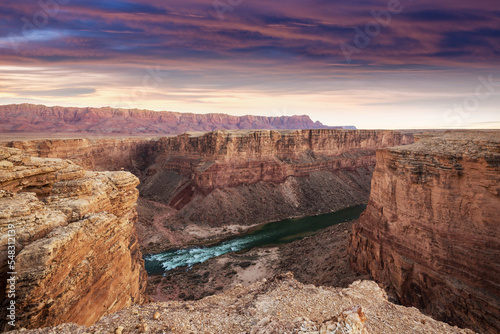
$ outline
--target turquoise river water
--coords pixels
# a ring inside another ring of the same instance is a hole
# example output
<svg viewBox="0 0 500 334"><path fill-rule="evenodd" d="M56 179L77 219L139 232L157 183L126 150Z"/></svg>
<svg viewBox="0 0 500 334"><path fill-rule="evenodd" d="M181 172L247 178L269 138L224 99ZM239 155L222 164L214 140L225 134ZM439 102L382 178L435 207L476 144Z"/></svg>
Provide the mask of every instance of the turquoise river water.
<svg viewBox="0 0 500 334"><path fill-rule="evenodd" d="M264 224L244 235L233 238L214 245L204 247L200 246L176 250L170 250L162 253L145 255L145 265L146 269L150 275L160 274L173 269L181 267L189 267L215 257L231 252L248 250L255 247L284 244L313 235L325 228L333 225L357 219L366 207L365 205L360 205L341 210L333 213L315 216L285 220Z"/></svg>

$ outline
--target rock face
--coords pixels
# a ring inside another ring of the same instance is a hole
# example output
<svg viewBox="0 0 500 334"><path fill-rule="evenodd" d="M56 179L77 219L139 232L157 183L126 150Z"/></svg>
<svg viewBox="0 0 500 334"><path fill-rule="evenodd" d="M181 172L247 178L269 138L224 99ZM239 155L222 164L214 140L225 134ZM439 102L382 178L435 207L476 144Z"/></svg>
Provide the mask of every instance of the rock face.
<svg viewBox="0 0 500 334"><path fill-rule="evenodd" d="M82 167L89 170L102 171L110 171L124 169L133 173L139 175L153 162L156 155L154 151L157 147L156 140L145 137L140 138L102 139L89 139L85 138L77 139L47 139L15 141L8 141L0 142L0 145L19 149L30 155L38 157L68 159Z"/></svg>
<svg viewBox="0 0 500 334"><path fill-rule="evenodd" d="M0 239L0 289L6 291L7 278L16 280L9 282L9 292L15 284L15 297L4 293L0 296L2 325L4 330L15 329L5 322L7 306L15 300L16 314L15 328L25 327L32 328L57 325L66 322L90 325L105 315L145 300L145 290L146 274L135 232L137 189L139 179L127 172L89 172L67 160L31 157L20 150L0 147L0 160L2 168L0 175L0 225L2 233ZM15 247L15 267L7 266L8 257ZM16 272L16 274L7 276L7 272Z"/></svg>
<svg viewBox="0 0 500 334"><path fill-rule="evenodd" d="M190 134L160 139L158 143L158 155L153 164L145 170L140 189L142 196L167 205L176 210L166 218L172 222L193 223L215 227L234 224L248 225L284 219L293 216L304 216L331 212L367 202L372 172L375 162L375 148L410 143L413 137L390 131L305 130L287 131L263 131L219 131L203 134Z"/></svg>
<svg viewBox="0 0 500 334"><path fill-rule="evenodd" d="M349 247L351 262L356 269L370 273L377 281L386 283L397 295L403 304L416 306L442 320L488 333L499 333L500 326L500 131L485 132L453 132L440 136L423 137L413 145L379 150L368 207L353 230Z"/></svg>
<svg viewBox="0 0 500 334"><path fill-rule="evenodd" d="M217 129L305 129L328 128L343 128L341 127L329 127L317 122L313 122L307 115L297 116L267 117L261 116L234 116L223 114L198 114L169 112L165 111L161 112L147 110L103 108L83 108L47 107L42 105L21 104L17 105L6 105L0 106L0 133L17 132L28 132L53 133L68 132L103 134L121 134L125 135L140 134L178 134L188 131L211 131Z"/></svg>
<svg viewBox="0 0 500 334"><path fill-rule="evenodd" d="M371 281L357 281L345 289L326 288L300 284L290 275L279 275L272 279L259 282L247 287L238 286L220 295L208 297L196 302L181 302L151 303L144 306L133 306L110 316L106 316L90 328L67 324L54 328L29 331L16 331L11 334L24 333L34 334L51 333L65 334L130 333L271 333L372 334L429 333L465 334L473 331L463 330L434 320L422 314L416 309L395 305L387 301L384 291Z"/></svg>

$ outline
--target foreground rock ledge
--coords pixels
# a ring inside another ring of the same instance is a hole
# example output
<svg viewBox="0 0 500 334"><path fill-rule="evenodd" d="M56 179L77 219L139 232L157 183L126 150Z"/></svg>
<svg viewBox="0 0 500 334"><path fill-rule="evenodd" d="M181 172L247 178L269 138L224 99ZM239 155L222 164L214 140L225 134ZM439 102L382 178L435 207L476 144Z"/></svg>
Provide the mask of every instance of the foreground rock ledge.
<svg viewBox="0 0 500 334"><path fill-rule="evenodd" d="M356 281L349 288L343 289L317 287L302 284L294 280L291 274L285 274L246 287L238 286L220 295L208 297L196 302L180 302L152 303L142 306L133 306L103 318L90 328L69 324L56 327L29 331L17 331L12 333L69 333L73 334L94 333L255 333L349 333L355 334L380 333L474 333L469 330L462 330L434 320L420 313L417 309L398 306L387 301L384 291L371 281Z"/></svg>
<svg viewBox="0 0 500 334"><path fill-rule="evenodd" d="M412 145L379 150L377 154L377 163L373 178L370 199L367 209L354 227L350 242L351 263L357 269L368 273L394 291L403 304L416 306L439 319L483 332L500 333L500 131L472 132L449 132L442 136L425 136Z"/></svg>
<svg viewBox="0 0 500 334"><path fill-rule="evenodd" d="M133 222L136 218L136 208L138 178L127 172L89 172L67 160L30 157L18 149L0 148L0 226L1 230L0 249L0 288L5 292L7 279L6 273L13 270L7 267L8 230L15 230L16 260L16 328L24 327L33 328L56 325L67 322L73 322L83 325L91 325L103 316L144 300L146 276ZM0 312L3 330L14 329L6 323L6 304L12 300L2 293L0 301L2 305Z"/></svg>

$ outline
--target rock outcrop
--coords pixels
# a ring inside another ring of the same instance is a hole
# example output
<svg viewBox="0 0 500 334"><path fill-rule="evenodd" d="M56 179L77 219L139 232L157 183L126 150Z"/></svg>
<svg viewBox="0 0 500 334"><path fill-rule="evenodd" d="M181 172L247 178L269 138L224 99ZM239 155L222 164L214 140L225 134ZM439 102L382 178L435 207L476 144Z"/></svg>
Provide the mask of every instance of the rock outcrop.
<svg viewBox="0 0 500 334"><path fill-rule="evenodd" d="M149 110L104 108L47 107L42 105L24 104L0 106L0 133L7 133L11 132L22 133L36 132L43 133L81 133L135 135L140 134L178 134L188 131L210 131L218 129L305 129L328 128L344 128L342 127L328 127L319 122L313 122L307 115L295 116L267 117L263 116L233 116L225 114L199 114L170 112L166 111L158 112Z"/></svg>
<svg viewBox="0 0 500 334"><path fill-rule="evenodd" d="M82 167L88 170L99 171L105 171L126 170L131 172L138 176L153 162L156 155L155 150L157 147L157 140L145 137L135 138L109 138L91 139L87 138L69 139L48 139L30 140L8 141L0 142L0 146L10 147L19 149L32 156L48 158L53 158L68 159Z"/></svg>
<svg viewBox="0 0 500 334"><path fill-rule="evenodd" d="M143 261L135 233L136 207L138 178L127 172L89 172L67 160L32 157L17 149L0 147L0 228L0 289L8 293L0 296L2 327L7 330L24 327L35 328L72 322L83 325L90 325L105 315L145 300L145 289L146 275ZM3 321L7 319L7 308L15 302L15 328Z"/></svg>
<svg viewBox="0 0 500 334"><path fill-rule="evenodd" d="M135 333L271 333L369 334L432 333L466 334L474 332L467 330L462 330L434 320L422 314L416 309L395 305L387 301L384 291L371 281L356 281L347 289L327 288L301 284L293 279L292 275L279 275L270 280L265 280L247 287L238 286L220 295L208 297L196 302L181 302L151 303L144 306L133 306L102 319L90 328L69 324L47 329L27 331L18 331L11 333L41 334L56 333L60 334Z"/></svg>
<svg viewBox="0 0 500 334"><path fill-rule="evenodd" d="M441 136L424 136L413 145L379 150L368 207L352 231L349 249L352 265L357 269L371 274L377 281L385 283L397 296L404 305L413 305L442 320L487 333L499 333L500 326L500 131L484 132L451 132Z"/></svg>

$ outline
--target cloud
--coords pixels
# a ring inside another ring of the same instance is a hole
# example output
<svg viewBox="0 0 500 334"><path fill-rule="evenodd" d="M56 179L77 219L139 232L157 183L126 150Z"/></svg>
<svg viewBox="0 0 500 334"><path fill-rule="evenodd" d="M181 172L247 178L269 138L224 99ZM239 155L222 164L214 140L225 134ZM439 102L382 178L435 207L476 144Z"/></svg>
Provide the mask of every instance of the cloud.
<svg viewBox="0 0 500 334"><path fill-rule="evenodd" d="M92 94L96 92L96 88L62 88L64 89L42 90L25 90L17 92L18 95L23 96L30 96L53 97L75 97Z"/></svg>
<svg viewBox="0 0 500 334"><path fill-rule="evenodd" d="M272 101L293 100L295 104L305 107L308 101L314 110L345 110L351 115L364 108L394 108L398 105L413 110L412 103L421 107L442 98L431 96L434 91L446 96L462 81L474 81L480 73L490 72L500 68L500 48L497 44L500 32L500 5L498 1L435 0L403 1L403 13L392 15L390 25L380 27L380 32L371 38L367 46L352 55L352 62L348 64L340 47L344 43L354 44L359 30L365 32L366 24L374 21L373 12L387 10L388 0L308 0L244 1L231 7L221 19L211 0L164 1L160 0L129 0L125 1L73 0L47 15L46 23L36 25L34 18L44 13L38 2L29 0L18 0L4 3L0 15L0 64L27 68L26 72L0 69L0 79L4 87L0 93L0 99L10 100L25 96L48 102L109 105L125 97L127 104L153 108L164 103L188 112L191 105L201 105L228 111L252 113L284 107ZM394 99L390 94L380 101L378 87L384 84L388 92L394 92L400 87L409 87L423 94L415 99L397 99L397 103L391 104ZM170 75L138 98L133 92L143 91L148 69L157 67ZM31 39L24 36L27 23L35 25ZM447 78L437 86L433 85L438 78ZM423 84L414 86L415 77ZM13 41L19 46L17 52L12 46Z"/></svg>

